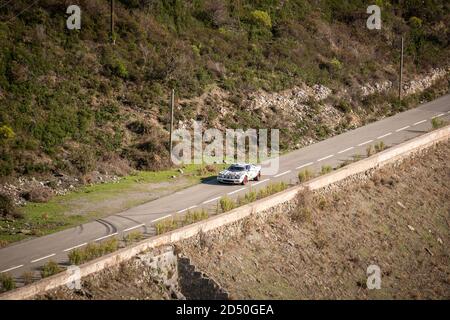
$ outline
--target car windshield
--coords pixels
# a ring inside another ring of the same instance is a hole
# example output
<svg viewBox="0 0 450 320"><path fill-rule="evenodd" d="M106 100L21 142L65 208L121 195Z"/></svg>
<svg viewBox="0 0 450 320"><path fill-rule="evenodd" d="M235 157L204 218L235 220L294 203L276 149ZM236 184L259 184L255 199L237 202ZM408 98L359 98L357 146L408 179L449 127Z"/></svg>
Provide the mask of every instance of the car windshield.
<svg viewBox="0 0 450 320"><path fill-rule="evenodd" d="M245 171L245 168L242 166L233 165L229 167L228 170L234 172L238 172Z"/></svg>

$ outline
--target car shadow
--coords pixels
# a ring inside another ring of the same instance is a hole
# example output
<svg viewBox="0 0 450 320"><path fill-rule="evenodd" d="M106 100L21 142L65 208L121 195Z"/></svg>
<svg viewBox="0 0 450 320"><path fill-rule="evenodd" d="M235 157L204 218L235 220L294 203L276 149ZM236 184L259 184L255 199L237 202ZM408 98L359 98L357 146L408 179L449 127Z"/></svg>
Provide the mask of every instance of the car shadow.
<svg viewBox="0 0 450 320"><path fill-rule="evenodd" d="M201 184L212 185L223 185L217 181L217 176L209 176L211 177L201 178L201 181L200 179Z"/></svg>
<svg viewBox="0 0 450 320"><path fill-rule="evenodd" d="M406 132L417 133L425 133L429 131L427 130L422 130L410 129L405 131L408 131Z"/></svg>

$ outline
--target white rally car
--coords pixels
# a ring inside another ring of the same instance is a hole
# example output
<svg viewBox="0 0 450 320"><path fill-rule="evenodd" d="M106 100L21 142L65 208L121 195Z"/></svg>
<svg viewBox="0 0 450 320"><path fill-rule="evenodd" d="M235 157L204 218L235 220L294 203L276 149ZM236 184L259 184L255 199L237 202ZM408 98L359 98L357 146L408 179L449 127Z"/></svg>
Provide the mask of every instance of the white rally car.
<svg viewBox="0 0 450 320"><path fill-rule="evenodd" d="M245 185L251 180L256 180L256 181L260 180L261 174L261 166L250 164L232 164L229 168L219 173L217 178L218 182L223 183L237 184L241 184Z"/></svg>

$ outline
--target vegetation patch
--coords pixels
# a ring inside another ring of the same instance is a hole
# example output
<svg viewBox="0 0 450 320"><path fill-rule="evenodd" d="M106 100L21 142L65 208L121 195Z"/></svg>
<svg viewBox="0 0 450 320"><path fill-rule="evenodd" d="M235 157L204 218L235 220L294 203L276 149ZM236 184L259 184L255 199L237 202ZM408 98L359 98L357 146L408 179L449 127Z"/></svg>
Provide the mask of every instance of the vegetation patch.
<svg viewBox="0 0 450 320"><path fill-rule="evenodd" d="M16 283L13 277L6 273L1 273L0 276L0 283L2 292L8 291L12 290L16 288Z"/></svg>
<svg viewBox="0 0 450 320"><path fill-rule="evenodd" d="M54 261L51 260L42 266L41 271L41 277L44 278L54 275L63 271L64 269L59 266L59 264Z"/></svg>
<svg viewBox="0 0 450 320"><path fill-rule="evenodd" d="M310 170L306 169L301 171L298 174L298 178L300 183L306 182L307 181L314 177L314 175Z"/></svg>
<svg viewBox="0 0 450 320"><path fill-rule="evenodd" d="M69 252L68 256L70 264L79 265L115 251L118 249L118 242L117 238L112 238L105 241L97 243L90 243L82 248L77 248Z"/></svg>
<svg viewBox="0 0 450 320"><path fill-rule="evenodd" d="M436 130L437 129L441 128L447 125L449 123L443 119L439 118L434 118L431 120L432 124L432 128Z"/></svg>
<svg viewBox="0 0 450 320"><path fill-rule="evenodd" d="M189 211L184 215L176 215L178 216L168 218L158 222L155 224L156 234L162 234L179 228L184 226L204 220L210 216L206 210L202 209L202 210L193 211Z"/></svg>
<svg viewBox="0 0 450 320"><path fill-rule="evenodd" d="M127 234L127 235L123 237L123 241L124 241L126 245L128 245L132 243L137 242L143 239L144 237L143 233L139 231L134 231Z"/></svg>

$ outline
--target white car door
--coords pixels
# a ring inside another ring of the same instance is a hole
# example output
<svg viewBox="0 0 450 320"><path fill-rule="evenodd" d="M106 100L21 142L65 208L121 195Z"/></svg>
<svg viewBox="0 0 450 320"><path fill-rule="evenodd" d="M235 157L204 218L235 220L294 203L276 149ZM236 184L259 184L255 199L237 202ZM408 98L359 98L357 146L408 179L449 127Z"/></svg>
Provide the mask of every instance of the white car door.
<svg viewBox="0 0 450 320"><path fill-rule="evenodd" d="M255 166L253 165L249 165L247 166L248 168L248 175L250 180L254 179L257 175L257 171Z"/></svg>

